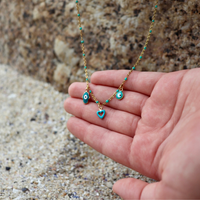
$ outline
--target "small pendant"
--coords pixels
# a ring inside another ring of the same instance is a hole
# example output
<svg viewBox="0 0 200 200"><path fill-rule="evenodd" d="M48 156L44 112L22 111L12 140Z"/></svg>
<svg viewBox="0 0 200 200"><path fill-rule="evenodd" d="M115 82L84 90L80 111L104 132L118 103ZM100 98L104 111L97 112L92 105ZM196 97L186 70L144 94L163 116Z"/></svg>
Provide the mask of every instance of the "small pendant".
<svg viewBox="0 0 200 200"><path fill-rule="evenodd" d="M89 93L87 91L83 94L83 98L82 96L83 100L83 101L86 105L87 104L90 98Z"/></svg>
<svg viewBox="0 0 200 200"><path fill-rule="evenodd" d="M97 112L97 116L101 119L103 119L105 115L105 110L100 110L98 111Z"/></svg>
<svg viewBox="0 0 200 200"><path fill-rule="evenodd" d="M116 97L118 100L122 100L124 96L122 91L118 91L116 95Z"/></svg>

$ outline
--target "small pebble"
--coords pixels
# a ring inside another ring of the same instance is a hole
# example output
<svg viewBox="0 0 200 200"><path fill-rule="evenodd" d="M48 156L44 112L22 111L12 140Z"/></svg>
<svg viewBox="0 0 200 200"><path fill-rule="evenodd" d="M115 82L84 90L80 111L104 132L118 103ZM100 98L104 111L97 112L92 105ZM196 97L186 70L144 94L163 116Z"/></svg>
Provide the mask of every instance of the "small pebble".
<svg viewBox="0 0 200 200"><path fill-rule="evenodd" d="M110 182L106 182L107 187L112 188L113 184Z"/></svg>
<svg viewBox="0 0 200 200"><path fill-rule="evenodd" d="M5 167L6 171L8 171L12 168L11 167L7 167L9 166Z"/></svg>
<svg viewBox="0 0 200 200"><path fill-rule="evenodd" d="M22 190L24 193L30 190L27 188L22 188Z"/></svg>

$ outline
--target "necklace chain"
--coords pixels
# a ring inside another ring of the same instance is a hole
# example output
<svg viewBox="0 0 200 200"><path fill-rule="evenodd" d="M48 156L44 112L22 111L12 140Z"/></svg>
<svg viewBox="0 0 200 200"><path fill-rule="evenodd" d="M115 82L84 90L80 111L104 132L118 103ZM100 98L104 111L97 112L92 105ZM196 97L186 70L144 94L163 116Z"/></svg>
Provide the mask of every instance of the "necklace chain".
<svg viewBox="0 0 200 200"><path fill-rule="evenodd" d="M78 0L76 0L77 13L80 33L81 39L81 44L83 56L84 66L86 81L87 86L86 87L86 92L89 92L93 99L98 105L100 111L104 110L103 109L103 106L110 102L116 95L119 91L123 91L123 87L128 78L131 73L131 72L135 70L138 64L142 58L143 55L146 49L151 35L155 20L155 18L157 10L157 5L159 0L156 0L156 1L153 14L152 20L147 37L145 44L142 51L141 52L135 64L130 70L126 76L121 84L112 96L103 103L100 103L97 98L96 98L91 90L89 85L89 81L87 67L86 57L84 44L83 35L83 29L81 23L81 19L79 9L79 5Z"/></svg>

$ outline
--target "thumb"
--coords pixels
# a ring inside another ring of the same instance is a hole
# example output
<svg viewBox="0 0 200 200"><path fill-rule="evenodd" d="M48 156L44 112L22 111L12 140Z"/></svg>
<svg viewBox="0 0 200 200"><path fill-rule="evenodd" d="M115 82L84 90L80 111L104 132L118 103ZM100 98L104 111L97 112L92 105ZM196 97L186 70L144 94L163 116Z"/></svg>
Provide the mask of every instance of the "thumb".
<svg viewBox="0 0 200 200"><path fill-rule="evenodd" d="M155 192L154 193L157 183L158 182L149 184L143 181L133 178L125 178L127 179L122 179L116 182L113 187L113 191L118 194L121 198L125 200L142 199L150 199L156 197L154 196Z"/></svg>

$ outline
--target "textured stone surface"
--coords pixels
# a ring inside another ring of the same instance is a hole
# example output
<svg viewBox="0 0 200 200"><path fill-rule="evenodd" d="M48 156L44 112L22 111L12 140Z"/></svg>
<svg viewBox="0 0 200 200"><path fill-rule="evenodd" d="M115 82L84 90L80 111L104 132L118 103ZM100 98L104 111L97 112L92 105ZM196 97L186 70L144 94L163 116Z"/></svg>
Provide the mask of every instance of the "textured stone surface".
<svg viewBox="0 0 200 200"><path fill-rule="evenodd" d="M34 0L30 1L26 0L0 0L0 62L10 64L16 68L22 73L30 75L38 79L52 83L58 90L66 92L70 82L79 81L84 81L83 65L76 7L74 1L66 0ZM85 42L87 65L91 72L98 70L130 68L136 61L144 45L151 21L152 11L155 1L143 0L106 0L102 1L98 0L92 1L80 0L80 11ZM200 24L200 4L199 0L179 0L175 1L169 0L160 0L158 6L158 12L155 23L155 27L149 45L142 60L136 70L161 71L167 72L171 71L197 67L200 60L200 34L199 30ZM58 69L61 65L66 67L64 76L60 73L60 79ZM63 78L66 75L69 77L64 80Z"/></svg>

